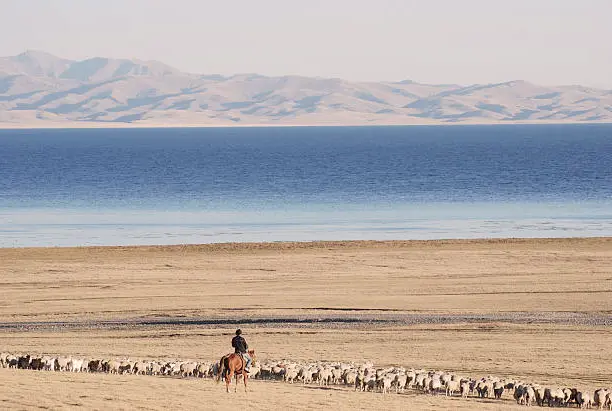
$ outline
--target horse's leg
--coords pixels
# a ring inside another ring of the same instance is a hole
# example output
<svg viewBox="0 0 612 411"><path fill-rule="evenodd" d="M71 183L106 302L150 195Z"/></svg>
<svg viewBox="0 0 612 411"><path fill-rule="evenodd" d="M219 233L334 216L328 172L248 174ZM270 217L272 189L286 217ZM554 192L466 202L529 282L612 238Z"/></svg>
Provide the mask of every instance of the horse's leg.
<svg viewBox="0 0 612 411"><path fill-rule="evenodd" d="M247 385L247 376L248 374L243 371L243 376L245 389L245 393L248 392Z"/></svg>
<svg viewBox="0 0 612 411"><path fill-rule="evenodd" d="M229 393L229 385L230 385L233 374L233 369L229 368L226 372L226 392Z"/></svg>
<svg viewBox="0 0 612 411"><path fill-rule="evenodd" d="M237 393L237 389L238 383L239 374L237 372L235 375L235 393Z"/></svg>

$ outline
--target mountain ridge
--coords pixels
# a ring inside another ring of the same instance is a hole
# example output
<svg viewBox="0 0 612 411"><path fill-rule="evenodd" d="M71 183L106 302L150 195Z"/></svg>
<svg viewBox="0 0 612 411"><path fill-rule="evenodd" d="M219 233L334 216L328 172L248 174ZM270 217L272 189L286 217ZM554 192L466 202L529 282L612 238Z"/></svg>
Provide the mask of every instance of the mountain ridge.
<svg viewBox="0 0 612 411"><path fill-rule="evenodd" d="M61 58L42 51L29 50L16 56L0 57L0 127L74 124L127 125L230 125L430 124L540 122L612 122L612 90L597 89L578 85L542 86L519 80L488 84L423 84L408 79L396 82L354 82L341 79L292 75L284 76L267 76L255 73L246 73L230 75L185 73L162 62L98 57L78 61Z"/></svg>

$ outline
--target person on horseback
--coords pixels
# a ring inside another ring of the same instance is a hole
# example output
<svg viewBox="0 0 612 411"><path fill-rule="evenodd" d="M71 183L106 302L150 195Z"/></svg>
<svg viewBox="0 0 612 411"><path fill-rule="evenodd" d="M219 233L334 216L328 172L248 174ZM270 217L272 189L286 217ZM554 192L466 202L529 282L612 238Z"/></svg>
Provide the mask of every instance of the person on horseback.
<svg viewBox="0 0 612 411"><path fill-rule="evenodd" d="M249 355L247 351L248 349L248 345L245 340L241 335L242 333L241 329L237 329L235 335L232 340L232 346L235 350L235 354L240 354L246 362L245 369L246 372L249 372L250 365L252 360Z"/></svg>

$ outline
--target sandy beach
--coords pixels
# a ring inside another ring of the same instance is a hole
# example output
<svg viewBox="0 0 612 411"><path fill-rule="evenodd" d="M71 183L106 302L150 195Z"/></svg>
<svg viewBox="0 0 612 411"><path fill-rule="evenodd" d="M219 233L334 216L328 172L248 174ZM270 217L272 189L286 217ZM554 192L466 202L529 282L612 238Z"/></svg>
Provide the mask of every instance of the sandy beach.
<svg viewBox="0 0 612 411"><path fill-rule="evenodd" d="M612 238L546 239L218 244L170 246L0 249L0 281L4 297L0 303L0 351L96 357L214 360L229 351L229 341L236 327L241 327L260 360L333 361L371 361L376 364L449 370L478 377L491 374L549 384L594 388L611 385L608 360L612 345ZM61 384L64 396L45 395L41 406L55 408L81 404L88 408L160 408L180 404L206 408L223 390L209 381L140 376L75 375L0 369L0 401L10 408L35 406L32 399L21 394L34 389L51 394ZM331 391L254 381L247 405L260 410L275 404L292 404L297 398L301 410L322 407L447 408L512 409L509 396L503 402L433 398L412 393L387 399L335 387ZM248 399L239 393L234 406ZM214 402L216 408L225 408L224 402ZM160 396L159 401L137 401Z"/></svg>

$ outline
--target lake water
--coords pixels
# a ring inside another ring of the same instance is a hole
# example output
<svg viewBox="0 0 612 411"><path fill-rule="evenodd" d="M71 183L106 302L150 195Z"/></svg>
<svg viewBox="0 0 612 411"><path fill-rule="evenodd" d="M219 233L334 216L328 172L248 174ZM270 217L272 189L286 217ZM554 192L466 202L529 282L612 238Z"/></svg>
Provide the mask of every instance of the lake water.
<svg viewBox="0 0 612 411"><path fill-rule="evenodd" d="M0 130L0 247L201 243L243 241L537 237L612 236L612 125L524 125L462 126L224 128Z"/></svg>

